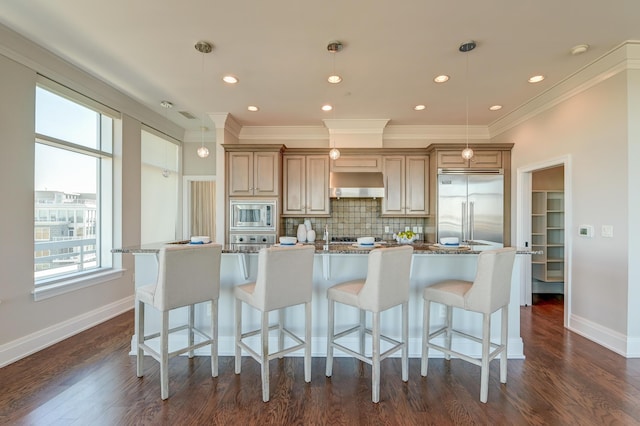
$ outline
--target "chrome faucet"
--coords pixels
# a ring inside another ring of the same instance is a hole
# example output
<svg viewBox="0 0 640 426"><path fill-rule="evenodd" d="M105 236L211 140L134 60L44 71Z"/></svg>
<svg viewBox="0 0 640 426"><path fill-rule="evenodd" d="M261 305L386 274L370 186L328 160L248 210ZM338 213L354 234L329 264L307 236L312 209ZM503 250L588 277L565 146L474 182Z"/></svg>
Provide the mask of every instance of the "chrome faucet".
<svg viewBox="0 0 640 426"><path fill-rule="evenodd" d="M325 225L325 226L323 238L325 242L324 245L323 249L326 250L330 249L329 248L329 233L328 224Z"/></svg>

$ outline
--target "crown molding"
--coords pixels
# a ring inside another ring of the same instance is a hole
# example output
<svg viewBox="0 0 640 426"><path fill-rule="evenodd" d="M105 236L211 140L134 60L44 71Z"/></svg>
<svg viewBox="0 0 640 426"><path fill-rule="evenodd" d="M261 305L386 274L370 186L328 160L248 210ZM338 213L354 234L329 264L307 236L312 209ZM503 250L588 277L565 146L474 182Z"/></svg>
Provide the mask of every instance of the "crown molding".
<svg viewBox="0 0 640 426"><path fill-rule="evenodd" d="M534 98L521 105L508 114L489 124L489 133L492 138L499 135L557 105L562 102L616 75L629 69L640 69L640 41L626 41L594 61L574 73Z"/></svg>

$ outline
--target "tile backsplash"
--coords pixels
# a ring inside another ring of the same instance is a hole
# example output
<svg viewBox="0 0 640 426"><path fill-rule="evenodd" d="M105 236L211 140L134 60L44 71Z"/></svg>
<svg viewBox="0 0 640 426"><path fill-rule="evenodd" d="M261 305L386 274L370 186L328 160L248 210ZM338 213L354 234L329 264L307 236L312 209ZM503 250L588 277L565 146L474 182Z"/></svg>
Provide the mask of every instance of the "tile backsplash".
<svg viewBox="0 0 640 426"><path fill-rule="evenodd" d="M317 234L316 239L321 241L325 225L329 226L330 237L355 236L370 236L381 237L386 240L393 239L392 234L402 231L408 226L412 231L414 227L423 227L423 235L429 232L430 218L423 218L381 217L381 199L359 198L345 198L341 199L331 199L331 217L287 218L282 219L281 227L283 235L296 236L298 225L308 218ZM387 225L390 232L384 232Z"/></svg>

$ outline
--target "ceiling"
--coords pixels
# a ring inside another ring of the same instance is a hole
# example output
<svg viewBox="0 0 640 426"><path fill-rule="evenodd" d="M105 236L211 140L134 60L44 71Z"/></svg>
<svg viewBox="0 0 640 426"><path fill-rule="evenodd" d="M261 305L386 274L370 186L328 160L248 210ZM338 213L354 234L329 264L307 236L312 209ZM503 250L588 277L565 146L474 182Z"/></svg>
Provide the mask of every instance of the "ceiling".
<svg viewBox="0 0 640 426"><path fill-rule="evenodd" d="M322 126L322 119L389 119L389 125L462 125L488 125L536 97L627 40L640 40L640 1L634 0L519 0L449 1L415 0L392 1L350 0L299 1L291 0L176 1L164 0L120 0L98 1L74 0L2 0L0 22L8 27L118 89L188 130L199 129L204 113L229 112L242 126ZM213 43L213 52L204 55L193 48L199 39ZM460 53L458 45L473 39L478 47L469 53ZM326 77L334 70L343 76L342 84L329 85ZM329 53L326 46L337 39L345 45L342 52ZM240 78L237 85L223 84L221 77L228 72ZM582 43L590 46L584 54L571 55L571 48ZM538 73L547 77L539 84L528 83L527 78ZM450 76L448 83L436 84L432 79L442 73ZM167 112L160 105L160 100L169 100L175 106ZM336 106L331 113L320 111L325 102ZM197 117L189 120L178 113L185 110ZM489 111L488 107L497 103L504 107L498 111ZM424 111L412 110L415 104L427 105ZM260 107L258 112L247 111L248 104Z"/></svg>

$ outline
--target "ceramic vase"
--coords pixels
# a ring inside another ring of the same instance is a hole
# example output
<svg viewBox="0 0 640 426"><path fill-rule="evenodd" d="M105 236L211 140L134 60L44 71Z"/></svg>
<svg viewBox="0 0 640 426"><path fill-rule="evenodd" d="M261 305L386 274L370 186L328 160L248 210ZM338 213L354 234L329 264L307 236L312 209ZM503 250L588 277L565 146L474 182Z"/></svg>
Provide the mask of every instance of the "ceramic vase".
<svg viewBox="0 0 640 426"><path fill-rule="evenodd" d="M297 234L297 238L298 242L305 242L307 239L307 230L305 225L304 224L300 224L298 227Z"/></svg>

